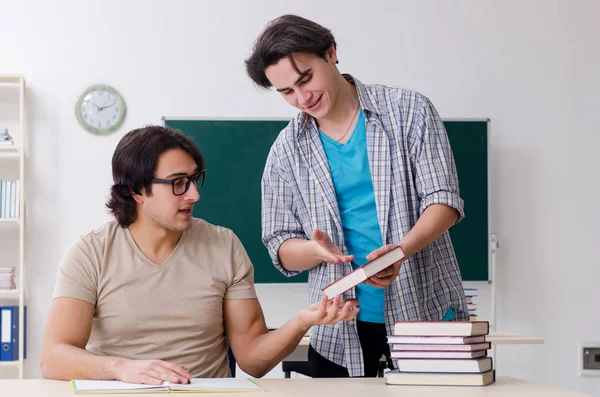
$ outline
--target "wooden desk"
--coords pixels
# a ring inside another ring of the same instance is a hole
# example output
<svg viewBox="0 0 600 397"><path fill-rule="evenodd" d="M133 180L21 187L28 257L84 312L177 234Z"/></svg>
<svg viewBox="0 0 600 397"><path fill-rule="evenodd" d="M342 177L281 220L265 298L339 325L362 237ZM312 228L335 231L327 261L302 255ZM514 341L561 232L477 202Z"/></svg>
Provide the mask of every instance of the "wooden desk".
<svg viewBox="0 0 600 397"><path fill-rule="evenodd" d="M309 396L313 397L326 396L362 397L367 396L414 396L437 397L441 395L445 397L505 397L549 397L582 397L586 395L508 377L499 377L494 384L485 387L431 386L386 386L383 378L287 379L260 379L256 381L265 389L265 393L234 393L226 395L244 397L256 397L261 396L270 397ZM69 382L63 381L39 380L28 380L0 380L0 389L3 397L24 396L49 397L73 397ZM202 393L185 393L185 397L223 397L223 393L212 394ZM133 396L130 394L109 394L105 396ZM140 394L140 396L163 396L166 394Z"/></svg>

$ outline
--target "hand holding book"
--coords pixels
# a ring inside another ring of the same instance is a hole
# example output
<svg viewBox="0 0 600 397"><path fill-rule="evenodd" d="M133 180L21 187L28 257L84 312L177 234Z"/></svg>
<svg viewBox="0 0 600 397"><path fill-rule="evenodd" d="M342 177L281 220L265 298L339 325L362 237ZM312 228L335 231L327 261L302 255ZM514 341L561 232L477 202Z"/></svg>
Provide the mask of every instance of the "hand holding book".
<svg viewBox="0 0 600 397"><path fill-rule="evenodd" d="M393 280L398 273L401 262L405 260L406 256L402 248L398 245L381 247L378 256L350 273L328 285L322 290L328 299L332 299L359 284L365 282L379 274L387 274L382 272L391 267L398 266L398 270L394 270L390 275L385 276L384 282L390 279Z"/></svg>
<svg viewBox="0 0 600 397"><path fill-rule="evenodd" d="M378 288L384 288L392 284L392 283L398 275L403 261L407 259L406 256L396 262L392 265L380 271L363 282L366 284ZM367 255L367 260L372 261L386 254L396 248L401 246L398 244L390 244L379 248Z"/></svg>

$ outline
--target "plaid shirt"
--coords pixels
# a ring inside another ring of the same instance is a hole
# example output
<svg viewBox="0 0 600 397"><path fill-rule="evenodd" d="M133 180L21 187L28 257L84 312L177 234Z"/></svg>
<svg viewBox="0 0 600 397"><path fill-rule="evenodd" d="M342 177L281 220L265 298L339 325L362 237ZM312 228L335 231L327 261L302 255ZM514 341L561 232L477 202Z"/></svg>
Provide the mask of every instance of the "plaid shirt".
<svg viewBox="0 0 600 397"><path fill-rule="evenodd" d="M344 76L356 86L361 107L365 114L367 134L367 149L381 234L386 244L397 244L410 231L426 208L435 203L445 204L459 210L459 220L464 217L462 200L459 195L459 186L453 156L443 123L431 102L425 97L414 91L383 85L365 85L348 75ZM278 250L283 242L291 238L309 239L313 229L321 229L346 253L343 232L333 184L315 120L302 111L280 134L272 147L267 160L262 181L262 238L276 268L288 277L300 273L283 268L278 256ZM405 261L396 280L385 289L385 313L387 334L392 335L395 322L407 320L440 320L450 306L457 310L457 320L469 320L460 271L447 231L428 246ZM346 321L334 325L314 326L311 331L311 344L316 351L329 360L348 369L350 376L362 376L364 372L363 358L355 321ZM352 271L351 263L339 264L322 263L309 270L308 291L310 304L319 301L324 287ZM342 299L355 298L355 288L343 294Z"/></svg>

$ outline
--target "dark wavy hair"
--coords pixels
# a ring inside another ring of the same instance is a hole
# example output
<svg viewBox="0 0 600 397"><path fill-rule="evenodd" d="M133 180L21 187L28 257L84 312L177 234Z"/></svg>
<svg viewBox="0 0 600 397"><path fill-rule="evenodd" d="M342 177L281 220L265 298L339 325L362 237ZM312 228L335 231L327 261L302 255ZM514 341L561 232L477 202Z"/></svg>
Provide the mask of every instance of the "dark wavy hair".
<svg viewBox="0 0 600 397"><path fill-rule="evenodd" d="M204 160L200 151L191 139L180 132L166 127L150 125L130 131L124 135L118 144L112 158L112 170L114 183L110 191L110 197L106 205L122 227L129 227L136 219L136 203L131 193L140 194L142 186L150 197L152 193L152 182L159 158L162 153L171 149L180 149L190 154L200 169L204 169Z"/></svg>
<svg viewBox="0 0 600 397"><path fill-rule="evenodd" d="M314 54L324 59L327 51L333 46L337 48L333 34L330 30L314 22L299 16L288 14L279 17L269 22L264 30L255 42L252 54L245 62L248 75L258 86L269 89L272 85L266 76L265 69L277 63L284 58L288 58L296 72L302 76L303 74L298 68L293 57L293 53L307 53Z"/></svg>

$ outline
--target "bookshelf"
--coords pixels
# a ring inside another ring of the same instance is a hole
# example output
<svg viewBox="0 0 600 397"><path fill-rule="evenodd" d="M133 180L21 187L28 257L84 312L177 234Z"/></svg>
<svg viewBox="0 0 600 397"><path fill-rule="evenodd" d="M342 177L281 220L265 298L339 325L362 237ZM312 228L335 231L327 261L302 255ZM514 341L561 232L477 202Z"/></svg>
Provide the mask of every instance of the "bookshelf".
<svg viewBox="0 0 600 397"><path fill-rule="evenodd" d="M10 179L19 181L19 195L17 203L18 211L18 218L0 218L0 230L2 234L0 240L0 266L15 266L15 279L16 289L8 290L0 290L0 306L19 306L18 327L18 359L14 361L0 361L0 377L13 376L16 369L16 378L24 379L25 308L26 304L25 259L25 203L26 193L25 162L27 143L25 94L25 81L23 75L0 75L0 128L7 128L14 141L14 146L0 146L0 179ZM5 367L13 370L4 371ZM17 244L11 243L18 240Z"/></svg>

